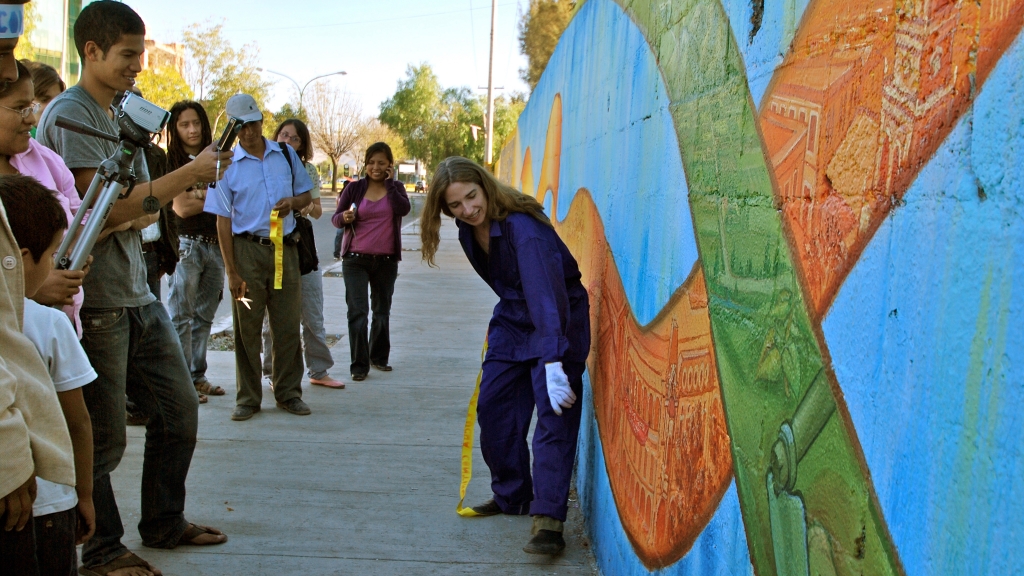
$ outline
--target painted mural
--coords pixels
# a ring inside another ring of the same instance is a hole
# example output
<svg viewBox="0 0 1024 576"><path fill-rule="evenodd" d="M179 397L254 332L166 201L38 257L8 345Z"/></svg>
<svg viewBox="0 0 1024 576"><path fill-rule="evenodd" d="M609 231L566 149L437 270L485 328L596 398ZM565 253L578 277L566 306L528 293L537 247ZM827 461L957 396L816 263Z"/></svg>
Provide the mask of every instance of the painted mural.
<svg viewBox="0 0 1024 576"><path fill-rule="evenodd" d="M1007 574L1024 564L1024 534L1014 527L1024 511L1024 428L1015 408L1024 403L1024 181L1019 152L1024 149L1024 0L849 0L750 0L590 0L580 3L496 168L499 176L545 203L558 231L578 260L591 296L594 332L580 449L579 492L600 565L606 574Z"/></svg>

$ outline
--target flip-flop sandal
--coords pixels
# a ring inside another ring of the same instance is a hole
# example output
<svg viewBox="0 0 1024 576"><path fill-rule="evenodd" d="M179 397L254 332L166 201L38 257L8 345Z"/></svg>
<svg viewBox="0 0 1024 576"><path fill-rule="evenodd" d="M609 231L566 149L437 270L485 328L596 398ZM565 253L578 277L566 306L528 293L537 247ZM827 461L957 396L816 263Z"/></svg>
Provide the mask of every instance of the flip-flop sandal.
<svg viewBox="0 0 1024 576"><path fill-rule="evenodd" d="M226 394L225 390L220 386L212 385L208 380L200 383L196 383L195 387L198 393L213 396L220 396Z"/></svg>
<svg viewBox="0 0 1024 576"><path fill-rule="evenodd" d="M129 552L128 556L118 558L104 565L91 567L88 568L83 566L78 569L79 574L83 576L105 576L111 572L125 568L134 567L141 567L151 571L156 569L145 560L133 553Z"/></svg>
<svg viewBox="0 0 1024 576"><path fill-rule="evenodd" d="M178 541L178 545L205 546L222 544L228 540L225 536L225 540L219 542L201 543L194 542L195 538L205 534L217 535L218 536L224 535L222 532L214 528L190 523L189 526Z"/></svg>

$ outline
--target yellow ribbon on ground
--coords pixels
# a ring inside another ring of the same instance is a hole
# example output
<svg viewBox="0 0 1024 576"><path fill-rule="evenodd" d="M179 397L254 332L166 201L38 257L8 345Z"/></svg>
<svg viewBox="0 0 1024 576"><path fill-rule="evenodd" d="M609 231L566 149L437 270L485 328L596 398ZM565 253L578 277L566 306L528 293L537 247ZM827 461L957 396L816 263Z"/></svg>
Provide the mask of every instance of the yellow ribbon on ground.
<svg viewBox="0 0 1024 576"><path fill-rule="evenodd" d="M283 233L283 221L279 214L279 211L272 210L270 216L270 238L274 246L274 264L275 268L274 279L274 289L282 289L283 281L283 258L284 254Z"/></svg>
<svg viewBox="0 0 1024 576"><path fill-rule="evenodd" d="M463 517L473 517L479 515L470 507L463 507L466 491L472 476L472 453L474 438L474 432L477 416L477 405L482 375L482 366L476 381L475 389L471 397L468 407L464 430L461 458L461 471L460 498L457 508L457 513ZM482 362L487 350L487 339L485 339L481 355Z"/></svg>

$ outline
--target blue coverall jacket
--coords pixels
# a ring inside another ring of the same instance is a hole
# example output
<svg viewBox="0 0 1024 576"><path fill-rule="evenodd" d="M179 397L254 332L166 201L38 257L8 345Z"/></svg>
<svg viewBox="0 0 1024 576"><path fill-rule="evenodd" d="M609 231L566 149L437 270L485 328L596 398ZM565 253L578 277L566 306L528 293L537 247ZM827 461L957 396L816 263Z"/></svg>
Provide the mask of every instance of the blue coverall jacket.
<svg viewBox="0 0 1024 576"><path fill-rule="evenodd" d="M527 214L513 212L504 220L491 222L489 256L474 241L472 226L457 220L460 242L474 269L500 298L489 325L487 359L520 362L540 359L544 362L585 362L590 346L589 299L576 261L553 229Z"/></svg>

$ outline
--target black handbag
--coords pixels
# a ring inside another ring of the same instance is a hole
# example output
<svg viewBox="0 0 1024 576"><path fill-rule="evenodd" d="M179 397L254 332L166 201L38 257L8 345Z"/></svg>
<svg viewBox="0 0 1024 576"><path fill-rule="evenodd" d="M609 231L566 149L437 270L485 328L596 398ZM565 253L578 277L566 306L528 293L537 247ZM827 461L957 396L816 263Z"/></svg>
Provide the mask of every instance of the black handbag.
<svg viewBox="0 0 1024 576"><path fill-rule="evenodd" d="M309 219L303 216L297 211L293 212L296 224L295 231L298 237L297 248L298 254L300 275L305 275L311 272L318 270L319 261L318 259L312 223Z"/></svg>

